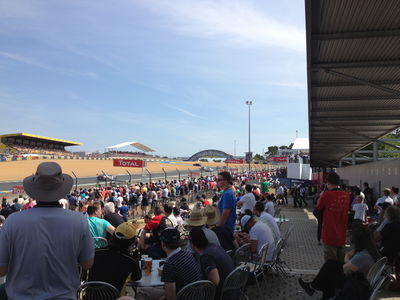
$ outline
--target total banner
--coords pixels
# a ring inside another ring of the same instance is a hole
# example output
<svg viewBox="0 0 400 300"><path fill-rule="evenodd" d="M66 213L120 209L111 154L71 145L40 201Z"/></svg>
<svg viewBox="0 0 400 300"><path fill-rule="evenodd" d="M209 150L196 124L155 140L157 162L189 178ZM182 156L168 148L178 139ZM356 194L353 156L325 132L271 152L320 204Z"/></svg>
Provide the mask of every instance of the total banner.
<svg viewBox="0 0 400 300"><path fill-rule="evenodd" d="M227 159L226 158L225 163L230 164L243 164L244 162L244 160L242 159Z"/></svg>
<svg viewBox="0 0 400 300"><path fill-rule="evenodd" d="M146 162L142 160L138 160L122 159L113 159L113 166L116 167L130 167L141 168L146 167Z"/></svg>
<svg viewBox="0 0 400 300"><path fill-rule="evenodd" d="M25 192L24 187L22 186L13 186L12 189L12 193L15 194L24 194Z"/></svg>

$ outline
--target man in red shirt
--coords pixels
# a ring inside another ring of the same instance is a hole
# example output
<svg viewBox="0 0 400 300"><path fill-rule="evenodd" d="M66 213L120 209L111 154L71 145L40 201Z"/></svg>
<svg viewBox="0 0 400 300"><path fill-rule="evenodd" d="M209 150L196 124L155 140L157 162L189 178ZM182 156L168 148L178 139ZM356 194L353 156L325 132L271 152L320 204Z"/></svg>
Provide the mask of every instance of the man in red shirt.
<svg viewBox="0 0 400 300"><path fill-rule="evenodd" d="M147 254L151 257L158 259L165 256L165 254L161 248L161 242L159 236L160 232L167 227L166 222L166 218L163 211L162 207L156 207L154 210L154 217L149 221L145 225L139 238L138 246L141 250L141 254Z"/></svg>
<svg viewBox="0 0 400 300"><path fill-rule="evenodd" d="M335 173L329 173L326 178L326 189L322 192L317 204L317 209L323 211L322 240L324 244L324 260L332 259L342 261L344 260L344 249L346 242L346 234L348 218L348 211L350 199L349 193L341 190L339 187L340 179L339 175Z"/></svg>

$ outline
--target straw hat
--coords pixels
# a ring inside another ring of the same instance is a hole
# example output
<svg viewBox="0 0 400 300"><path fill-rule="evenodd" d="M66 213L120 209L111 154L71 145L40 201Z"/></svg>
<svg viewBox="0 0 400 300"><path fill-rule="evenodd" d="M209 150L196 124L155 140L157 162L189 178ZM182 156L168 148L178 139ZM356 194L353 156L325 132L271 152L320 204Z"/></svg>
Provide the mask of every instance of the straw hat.
<svg viewBox="0 0 400 300"><path fill-rule="evenodd" d="M63 174L60 165L54 162L42 162L37 168L36 174L25 178L23 181L23 185L26 193L32 198L41 202L55 202L65 197L70 192L73 185L73 181L72 177L66 174Z"/></svg>
<svg viewBox="0 0 400 300"><path fill-rule="evenodd" d="M218 223L220 216L220 214L218 208L214 206L210 205L209 205L204 208L204 214L206 217L206 224L209 225L214 225Z"/></svg>
<svg viewBox="0 0 400 300"><path fill-rule="evenodd" d="M188 219L187 222L190 226L201 226L205 225L206 221L206 217L204 217L204 211L205 210L196 208L191 211Z"/></svg>
<svg viewBox="0 0 400 300"><path fill-rule="evenodd" d="M120 239L131 239L135 237L136 235L136 228L129 222L124 222L117 227L115 231L115 236Z"/></svg>

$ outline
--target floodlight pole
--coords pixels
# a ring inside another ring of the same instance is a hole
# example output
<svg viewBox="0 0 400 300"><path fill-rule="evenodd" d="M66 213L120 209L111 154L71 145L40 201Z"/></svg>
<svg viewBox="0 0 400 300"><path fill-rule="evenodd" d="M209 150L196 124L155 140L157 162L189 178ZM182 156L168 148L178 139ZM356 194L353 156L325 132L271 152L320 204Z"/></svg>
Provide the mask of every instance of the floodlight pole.
<svg viewBox="0 0 400 300"><path fill-rule="evenodd" d="M252 101L245 101L246 105L248 105L248 167L249 173L250 175L251 167L251 158L250 154L251 148L251 131L250 114L250 108L253 103Z"/></svg>

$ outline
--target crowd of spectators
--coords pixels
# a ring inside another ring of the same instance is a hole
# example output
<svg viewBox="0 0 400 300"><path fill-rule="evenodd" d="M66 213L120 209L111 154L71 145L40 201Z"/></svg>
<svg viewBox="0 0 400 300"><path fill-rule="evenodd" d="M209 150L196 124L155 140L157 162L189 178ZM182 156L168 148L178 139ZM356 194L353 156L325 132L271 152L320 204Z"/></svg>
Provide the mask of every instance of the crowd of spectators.
<svg viewBox="0 0 400 300"><path fill-rule="evenodd" d="M45 197L49 191L47 185L42 194L30 192L29 185L39 185L49 173L40 171L41 166L54 163L41 163L33 181L24 181L29 198L17 197L10 203L3 199L0 214L0 276L7 273L6 290L11 296L19 295L21 286L15 283L19 275L13 269L24 264L24 259L15 259L7 247L20 233L10 226L21 222L26 226L43 226L47 215L57 211L51 208L62 207L64 211L71 211L71 215L57 212L59 220L51 217L49 222L59 223L64 218L74 218L77 225L71 228L81 233L80 241L85 243L80 254L71 249L71 253L64 253L62 258L49 254L58 264L75 254L84 272L85 280L104 281L113 285L124 295L127 277L134 281L141 278L140 259L144 256L164 260L161 281L165 283L163 288L138 288L136 299L175 299L177 293L187 284L202 279L210 280L216 287L216 300L220 297L222 285L226 277L235 267L227 251L235 251L239 246L250 243L250 256L257 261L263 247L267 244L267 260L271 260L281 234L275 218L280 200L284 198L283 185L273 185L270 177L274 172L231 173L223 171L214 176L210 175L197 178L106 187L102 186L74 191L57 201ZM399 288L400 268L399 256L400 212L397 188L385 189L381 197L374 201L367 184L363 189L340 186L338 174L330 173L324 191L319 195L315 213L320 216L325 262L315 279L309 283L299 278L300 284L310 296L317 290L323 291L323 299L330 299L338 290L348 295L352 291L346 287L365 283L365 276L371 267L381 256L385 256L396 269L397 281L392 284L391 288ZM33 242L32 251L49 251L44 244L58 242L57 249L69 241L66 227L54 241L47 235L56 233L50 229L38 235L40 239ZM40 275L28 284L40 285L38 278L50 276L52 266L37 265ZM75 279L67 282L68 287L58 285L55 278L54 286L64 291L67 300L71 289L77 288ZM347 242L347 234L351 235L352 250L345 255L344 246ZM292 195L294 203L304 196L290 189L286 192ZM21 244L24 256L31 257L30 250ZM237 293L223 295L225 299L235 299ZM55 168L54 177L60 176L62 170ZM299 191L305 195L310 191L300 186ZM35 292L44 292L39 287ZM138 222L143 218L145 224ZM77 276L73 271L70 276Z"/></svg>
<svg viewBox="0 0 400 300"><path fill-rule="evenodd" d="M8 142L4 144L10 147L5 151L9 152L6 154L15 155L33 154L44 155L61 155L59 156L67 155L71 155L72 153L66 150L62 147L56 148L56 146L49 144L45 146L43 145L33 145L29 144L13 143Z"/></svg>

